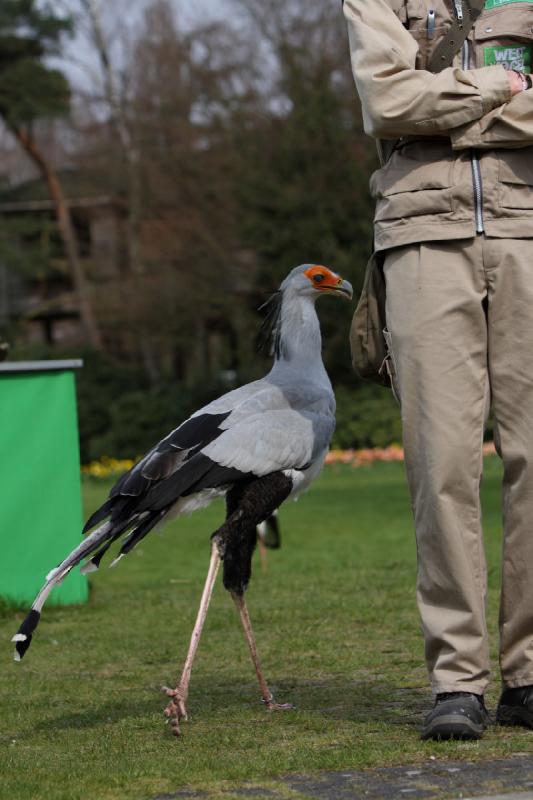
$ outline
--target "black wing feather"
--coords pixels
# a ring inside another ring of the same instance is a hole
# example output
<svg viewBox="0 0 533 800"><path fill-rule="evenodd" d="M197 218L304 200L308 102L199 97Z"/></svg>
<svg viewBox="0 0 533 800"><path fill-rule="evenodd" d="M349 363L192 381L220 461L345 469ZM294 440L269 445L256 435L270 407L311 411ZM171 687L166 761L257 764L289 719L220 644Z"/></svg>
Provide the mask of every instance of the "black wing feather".
<svg viewBox="0 0 533 800"><path fill-rule="evenodd" d="M218 414L211 414L205 413L192 417L186 421L165 438L155 449L158 452L164 452L171 448L180 450L195 448L199 446L204 447L219 436L221 432L220 426L227 419L231 411Z"/></svg>
<svg viewBox="0 0 533 800"><path fill-rule="evenodd" d="M109 516L111 510L113 505L113 501L110 497L97 511L92 514L90 518L86 522L82 532L84 534L86 533Z"/></svg>
<svg viewBox="0 0 533 800"><path fill-rule="evenodd" d="M114 531L125 531L130 521L132 526L140 513L147 512L160 516L182 496L207 488L214 488L243 478L245 474L238 470L222 467L198 451L222 434L221 425L232 411L218 414L201 414L188 420L172 432L117 481L110 493L108 500L91 516L85 527L84 532L107 517L111 518ZM148 521L143 519L140 528L144 529ZM97 554L100 559L104 552Z"/></svg>
<svg viewBox="0 0 533 800"><path fill-rule="evenodd" d="M182 496L188 496L203 489L216 488L233 482L237 480L242 480L249 476L238 469L223 467L201 453L197 453L177 472L166 480L159 481L150 487L136 505L136 511L161 511L171 506Z"/></svg>

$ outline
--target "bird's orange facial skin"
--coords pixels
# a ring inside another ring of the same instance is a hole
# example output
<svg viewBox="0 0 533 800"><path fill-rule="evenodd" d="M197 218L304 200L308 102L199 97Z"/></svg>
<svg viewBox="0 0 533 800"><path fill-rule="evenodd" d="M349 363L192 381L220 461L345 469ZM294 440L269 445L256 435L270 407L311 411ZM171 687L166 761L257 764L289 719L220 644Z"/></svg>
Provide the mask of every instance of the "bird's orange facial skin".
<svg viewBox="0 0 533 800"><path fill-rule="evenodd" d="M326 267L321 265L315 265L308 268L304 273L311 282L316 290L327 290L336 289L343 282L341 278Z"/></svg>

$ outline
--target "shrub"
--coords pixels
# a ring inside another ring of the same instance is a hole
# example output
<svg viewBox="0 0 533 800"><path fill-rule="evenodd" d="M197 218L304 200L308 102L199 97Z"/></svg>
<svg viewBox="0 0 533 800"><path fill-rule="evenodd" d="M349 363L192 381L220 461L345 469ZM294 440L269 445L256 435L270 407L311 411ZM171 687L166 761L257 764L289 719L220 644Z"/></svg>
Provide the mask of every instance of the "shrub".
<svg viewBox="0 0 533 800"><path fill-rule="evenodd" d="M385 447L392 443L400 443L402 439L400 411L391 391L373 384L366 383L353 387L341 386L336 388L337 412L337 424L332 446L339 449L376 447Z"/></svg>
<svg viewBox="0 0 533 800"><path fill-rule="evenodd" d="M84 461L97 459L103 455L110 455L119 459L133 458L144 453L186 419L189 415L227 389L215 383L207 383L190 388L178 383L170 384L162 384L152 388L120 393L107 409L109 415L108 422L104 430L92 433L87 444ZM80 405L80 418L84 409Z"/></svg>

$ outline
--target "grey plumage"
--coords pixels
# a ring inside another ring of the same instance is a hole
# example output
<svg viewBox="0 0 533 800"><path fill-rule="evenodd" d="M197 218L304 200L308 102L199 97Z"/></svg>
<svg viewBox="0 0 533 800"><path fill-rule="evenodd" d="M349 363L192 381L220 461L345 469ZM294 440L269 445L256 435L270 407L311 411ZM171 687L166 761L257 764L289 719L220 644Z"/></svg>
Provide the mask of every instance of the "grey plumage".
<svg viewBox="0 0 533 800"><path fill-rule="evenodd" d="M275 473L281 473L291 480L291 498L304 490L321 469L335 426L335 403L332 387L322 362L320 328L314 305L317 296L328 291L351 295L351 286L326 268L303 264L288 275L270 306L263 336L270 330L275 358L272 369L264 378L229 392L199 410L162 440L116 483L104 505L94 513L85 526L86 532L98 526L48 577L32 608L33 612L40 613L44 601L52 589L72 567L87 558L86 571L98 568L102 557L111 543L122 535L127 535L119 555L125 555L155 526L167 519L206 505L215 497L226 494L235 487ZM15 638L18 656L22 657L29 643L24 623ZM36 626L34 613L31 633Z"/></svg>

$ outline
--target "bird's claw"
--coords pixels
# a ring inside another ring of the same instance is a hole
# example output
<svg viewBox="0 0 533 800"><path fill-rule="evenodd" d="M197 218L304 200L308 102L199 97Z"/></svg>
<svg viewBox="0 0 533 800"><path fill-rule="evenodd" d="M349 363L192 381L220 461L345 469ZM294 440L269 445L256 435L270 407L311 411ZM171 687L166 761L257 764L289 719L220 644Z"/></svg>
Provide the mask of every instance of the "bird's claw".
<svg viewBox="0 0 533 800"><path fill-rule="evenodd" d="M268 699L262 698L261 701L265 706L268 711L280 711L293 710L296 708L293 704L287 703L276 703L272 696Z"/></svg>
<svg viewBox="0 0 533 800"><path fill-rule="evenodd" d="M171 701L164 710L165 715L174 735L181 736L180 723L183 720L187 721L188 717L185 703L185 699L182 694L179 687L175 689L167 687L162 687L162 690L167 696L172 698Z"/></svg>

